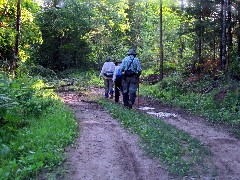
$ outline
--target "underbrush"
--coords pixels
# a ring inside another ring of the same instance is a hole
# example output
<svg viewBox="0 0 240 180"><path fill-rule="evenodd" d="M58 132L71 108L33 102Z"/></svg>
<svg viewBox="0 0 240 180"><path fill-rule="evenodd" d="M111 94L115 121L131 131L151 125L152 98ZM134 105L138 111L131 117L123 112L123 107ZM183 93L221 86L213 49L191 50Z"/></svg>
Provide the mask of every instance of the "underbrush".
<svg viewBox="0 0 240 180"><path fill-rule="evenodd" d="M213 82L210 78L206 78L195 82L191 82L183 79L178 76L174 76L165 78L157 84L151 86L147 85L141 85L141 94L145 96L149 96L159 100L163 103L170 104L186 109L197 114L202 115L207 118L214 123L226 123L234 127L234 126L238 127L240 124L240 82L229 79L220 79ZM240 132L235 132L236 134L240 136Z"/></svg>
<svg viewBox="0 0 240 180"><path fill-rule="evenodd" d="M22 74L16 78L12 79L4 73L0 73L0 88L1 92L0 97L0 159L0 179L23 179L35 177L41 170L46 168L49 169L62 162L64 148L67 144L71 143L76 135L76 130L77 126L72 112L66 108L55 93L51 90L44 90L43 88L45 85L41 79Z"/></svg>
<svg viewBox="0 0 240 180"><path fill-rule="evenodd" d="M56 73L46 68L39 66L30 66L29 69L31 69L30 74L33 76L37 77L41 77L44 81L46 85L46 89L52 89L59 92L64 91L76 91L74 92L87 91L90 86L103 87L104 87L104 85L103 80L102 80L98 77L99 73L99 72L93 70L79 69L70 69L60 72Z"/></svg>
<svg viewBox="0 0 240 180"><path fill-rule="evenodd" d="M67 83L63 81L71 81L72 83L71 87L70 88L75 91L82 91L87 90L90 86L103 87L104 87L103 79L102 81L99 77L98 79L99 73L99 72L94 71L78 70L72 69L59 73L58 75L60 80L59 80L58 84L65 84Z"/></svg>
<svg viewBox="0 0 240 180"><path fill-rule="evenodd" d="M197 140L192 138L189 134L181 131L170 125L165 123L159 119L153 117L149 115L144 114L134 110L129 111L124 107L120 105L104 99L100 100L100 104L106 108L111 114L114 118L118 119L123 126L130 129L134 133L138 134L141 139L144 149L151 155L158 158L161 162L168 166L169 172L182 176L186 175L195 174L196 168L204 170L204 159L209 155L209 151Z"/></svg>

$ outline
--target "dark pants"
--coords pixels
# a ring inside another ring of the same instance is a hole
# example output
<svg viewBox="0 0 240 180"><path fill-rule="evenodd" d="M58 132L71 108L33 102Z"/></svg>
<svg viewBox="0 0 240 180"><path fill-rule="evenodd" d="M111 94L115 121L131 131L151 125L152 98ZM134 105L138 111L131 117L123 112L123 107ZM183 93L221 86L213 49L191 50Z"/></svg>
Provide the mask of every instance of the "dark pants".
<svg viewBox="0 0 240 180"><path fill-rule="evenodd" d="M123 98L124 106L131 108L132 108L133 105L135 101L136 97L136 93L138 86L138 78L140 77L136 76L132 76L134 77L127 77L123 78L122 84L123 86Z"/></svg>
<svg viewBox="0 0 240 180"><path fill-rule="evenodd" d="M122 78L118 78L118 76L115 81L115 102L119 102L120 91L121 93L122 91Z"/></svg>

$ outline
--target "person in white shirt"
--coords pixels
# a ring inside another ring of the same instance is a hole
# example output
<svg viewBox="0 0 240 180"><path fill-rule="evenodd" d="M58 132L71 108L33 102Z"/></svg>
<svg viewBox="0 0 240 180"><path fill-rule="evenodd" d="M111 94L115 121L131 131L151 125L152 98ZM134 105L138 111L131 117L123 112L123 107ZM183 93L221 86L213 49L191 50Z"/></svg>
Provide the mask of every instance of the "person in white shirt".
<svg viewBox="0 0 240 180"><path fill-rule="evenodd" d="M113 92L114 94L113 87L113 79L112 81L114 71L115 69L115 65L112 61L110 57L109 56L106 58L106 62L103 64L102 69L99 76L101 80L102 76L104 78L105 94L105 98L108 98L110 93L110 97L112 100L113 96Z"/></svg>

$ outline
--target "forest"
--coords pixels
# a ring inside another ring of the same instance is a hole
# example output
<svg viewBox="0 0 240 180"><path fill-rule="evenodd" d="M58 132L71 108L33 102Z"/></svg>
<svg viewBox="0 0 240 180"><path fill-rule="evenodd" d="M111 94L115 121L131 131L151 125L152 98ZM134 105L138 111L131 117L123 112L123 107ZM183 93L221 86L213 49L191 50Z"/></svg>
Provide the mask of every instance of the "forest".
<svg viewBox="0 0 240 180"><path fill-rule="evenodd" d="M235 0L0 0L0 175L1 179L6 179L34 177L44 169L51 169L62 162L62 154L66 146L74 141L77 135L77 124L70 109L65 106L58 94L65 86L71 85L72 91L81 92L87 91L89 86L103 86L103 82L98 77L100 70L108 55L115 61L123 60L130 48L136 49L143 69L140 86L141 96L156 99L163 103L178 107L208 118L209 122L229 127L229 131L239 138L240 134L240 30L240 0ZM183 175L188 173L187 167L176 171L175 162L166 161L169 166L175 168L172 173Z"/></svg>

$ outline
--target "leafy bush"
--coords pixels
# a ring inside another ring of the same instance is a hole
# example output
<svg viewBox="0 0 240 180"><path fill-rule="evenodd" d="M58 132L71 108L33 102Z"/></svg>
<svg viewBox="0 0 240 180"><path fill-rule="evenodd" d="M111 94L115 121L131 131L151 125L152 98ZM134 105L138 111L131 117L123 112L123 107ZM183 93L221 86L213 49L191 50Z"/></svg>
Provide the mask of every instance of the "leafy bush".
<svg viewBox="0 0 240 180"><path fill-rule="evenodd" d="M76 128L77 126L71 111L65 107L56 94L51 90L44 90L45 85L42 79L34 77L31 77L24 73L18 74L17 78L13 79L9 78L6 74L0 73L0 89L1 93L0 98L0 160L0 179L23 179L32 177L43 168L50 168L62 161L62 157L63 149L68 143L72 142L76 134Z"/></svg>
<svg viewBox="0 0 240 180"><path fill-rule="evenodd" d="M6 97L8 100L8 106L6 107L2 107L1 109L2 113L1 114L1 118L8 122L14 121L18 120L20 122L17 123L22 123L26 120L25 116L33 115L36 116L40 115L43 110L47 107L51 105L52 99L53 98L48 98L53 95L53 91L49 90L42 91L44 90L40 89L45 86L42 80L38 78L32 78L25 74L15 79L11 79L4 75L1 76L1 80L0 89L4 96L6 101ZM11 110L9 106L11 100ZM18 106L14 106L12 105L17 105Z"/></svg>

